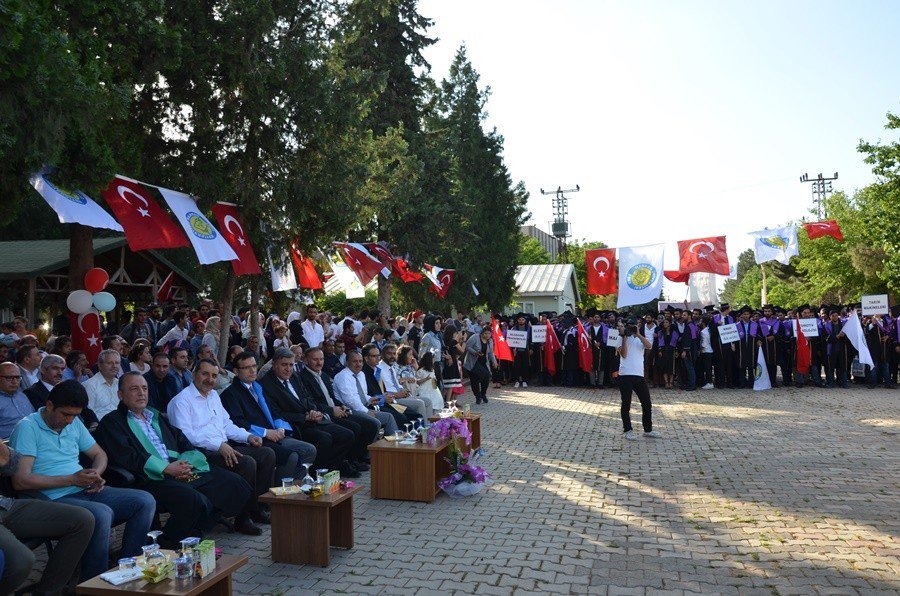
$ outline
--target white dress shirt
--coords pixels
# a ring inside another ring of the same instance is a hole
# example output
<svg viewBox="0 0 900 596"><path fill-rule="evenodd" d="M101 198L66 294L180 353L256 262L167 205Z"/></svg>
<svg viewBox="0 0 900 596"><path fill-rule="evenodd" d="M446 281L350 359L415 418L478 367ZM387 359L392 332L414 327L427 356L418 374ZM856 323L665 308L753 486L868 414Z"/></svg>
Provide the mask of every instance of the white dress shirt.
<svg viewBox="0 0 900 596"><path fill-rule="evenodd" d="M389 365L383 361L378 364L378 368L381 369L381 383L382 381L386 393L397 393L405 390L399 381L399 367L396 363L393 365Z"/></svg>
<svg viewBox="0 0 900 596"><path fill-rule="evenodd" d="M101 373L96 373L82 384L87 392L89 400L88 407L94 412L98 419L102 419L106 414L117 409L119 403L118 390L118 380L114 379L108 383Z"/></svg>
<svg viewBox="0 0 900 596"><path fill-rule="evenodd" d="M324 341L325 337L324 327L315 320L311 321L307 319L300 324L305 338L310 347L320 347Z"/></svg>
<svg viewBox="0 0 900 596"><path fill-rule="evenodd" d="M345 368L338 373L334 378L333 387L336 397L355 412L367 414L369 411L366 405L367 398L363 397L366 394L365 389L366 385L365 376L362 370L355 376L349 368Z"/></svg>
<svg viewBox="0 0 900 596"><path fill-rule="evenodd" d="M195 385L191 384L171 400L167 408L167 413L170 423L181 430L193 445L209 450L218 450L222 443L231 440L241 443L247 443L250 433L234 424L222 404L218 394L214 389L204 398Z"/></svg>
<svg viewBox="0 0 900 596"><path fill-rule="evenodd" d="M165 345L171 341L186 341L188 337L189 331L187 328L182 329L176 325L165 334L157 341L156 346L160 347Z"/></svg>

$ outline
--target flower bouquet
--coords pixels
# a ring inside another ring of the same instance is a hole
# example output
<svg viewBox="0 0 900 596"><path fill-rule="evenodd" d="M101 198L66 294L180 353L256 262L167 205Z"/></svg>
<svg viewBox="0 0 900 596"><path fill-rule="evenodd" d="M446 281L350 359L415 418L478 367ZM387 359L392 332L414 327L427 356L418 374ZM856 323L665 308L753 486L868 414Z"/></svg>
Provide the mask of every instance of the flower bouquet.
<svg viewBox="0 0 900 596"><path fill-rule="evenodd" d="M444 438L451 439L448 452L449 457L444 459L450 464L451 474L438 482L439 488L453 498L459 498L476 494L492 482L491 476L480 466L476 464L479 454L469 450L463 451L463 447L471 444L471 434L467 421L453 417L438 420L434 423L429 431L429 441Z"/></svg>

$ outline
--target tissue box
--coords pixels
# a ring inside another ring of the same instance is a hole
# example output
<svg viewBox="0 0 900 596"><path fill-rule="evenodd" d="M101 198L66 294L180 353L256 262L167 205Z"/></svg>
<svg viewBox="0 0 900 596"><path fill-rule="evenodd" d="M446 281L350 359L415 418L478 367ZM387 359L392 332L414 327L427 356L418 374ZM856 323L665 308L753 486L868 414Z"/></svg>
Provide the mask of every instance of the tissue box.
<svg viewBox="0 0 900 596"><path fill-rule="evenodd" d="M195 575L200 578L208 576L214 571L216 566L215 547L215 541L211 540L202 540L195 550Z"/></svg>

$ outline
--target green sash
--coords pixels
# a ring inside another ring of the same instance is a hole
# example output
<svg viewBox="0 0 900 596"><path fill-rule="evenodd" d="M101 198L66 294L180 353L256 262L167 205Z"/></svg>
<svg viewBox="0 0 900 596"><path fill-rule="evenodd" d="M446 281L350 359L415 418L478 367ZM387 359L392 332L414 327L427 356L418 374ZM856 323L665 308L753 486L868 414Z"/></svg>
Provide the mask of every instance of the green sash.
<svg viewBox="0 0 900 596"><path fill-rule="evenodd" d="M146 475L152 480L163 480L163 471L171 462L159 456L156 448L144 431L143 427L134 419L129 410L126 414L126 419L130 429L142 446L150 455L143 468ZM191 465L196 473L204 473L209 471L209 465L204 455L196 449L180 453L167 448L169 458L185 460ZM152 408L148 408L153 414L151 424L160 440L164 442L159 422L159 412Z"/></svg>

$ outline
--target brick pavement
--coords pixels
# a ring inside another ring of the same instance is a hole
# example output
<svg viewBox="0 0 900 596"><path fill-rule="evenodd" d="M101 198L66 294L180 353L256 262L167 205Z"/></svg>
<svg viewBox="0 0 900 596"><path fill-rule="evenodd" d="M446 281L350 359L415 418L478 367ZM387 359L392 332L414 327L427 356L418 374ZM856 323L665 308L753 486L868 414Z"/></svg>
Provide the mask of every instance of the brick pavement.
<svg viewBox="0 0 900 596"><path fill-rule="evenodd" d="M476 408L483 413L484 463L497 481L486 493L461 501L442 496L433 504L374 501L365 489L355 498L357 547L351 551L334 550L330 569L271 563L268 530L259 538L220 534L213 536L227 552L250 554L251 562L234 577L238 594L372 593L407 594L417 591L490 594L561 593L586 594L860 594L900 592L900 400L900 392L865 389L685 392L654 390L654 423L663 440L622 441L617 392L534 387L521 390L492 390L490 404ZM639 432L639 405L631 413Z"/></svg>

